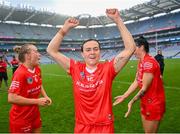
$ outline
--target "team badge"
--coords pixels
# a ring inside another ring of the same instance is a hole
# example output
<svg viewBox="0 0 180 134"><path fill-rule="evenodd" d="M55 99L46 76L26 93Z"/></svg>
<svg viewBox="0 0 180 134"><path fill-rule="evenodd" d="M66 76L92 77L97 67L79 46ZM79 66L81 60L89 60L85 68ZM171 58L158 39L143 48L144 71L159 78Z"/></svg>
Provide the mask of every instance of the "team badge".
<svg viewBox="0 0 180 134"><path fill-rule="evenodd" d="M80 72L80 75L83 80L85 77L85 76L84 72Z"/></svg>
<svg viewBox="0 0 180 134"><path fill-rule="evenodd" d="M30 84L34 83L33 82L33 78L29 77L27 79L27 83Z"/></svg>

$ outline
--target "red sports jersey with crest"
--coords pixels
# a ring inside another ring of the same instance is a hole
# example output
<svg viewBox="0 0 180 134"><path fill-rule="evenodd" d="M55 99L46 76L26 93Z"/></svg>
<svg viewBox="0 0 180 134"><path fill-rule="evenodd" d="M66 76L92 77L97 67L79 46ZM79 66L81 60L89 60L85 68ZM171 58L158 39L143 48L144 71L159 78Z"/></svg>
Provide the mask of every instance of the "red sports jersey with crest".
<svg viewBox="0 0 180 134"><path fill-rule="evenodd" d="M11 85L9 89L9 93L14 93L23 97L28 98L38 98L40 94L41 90L42 81L41 78L41 72L39 67L35 67L33 71L28 69L22 63L19 68L16 71L13 76ZM13 104L11 109L10 112L10 122L14 122L23 120L30 121L35 119L40 114L39 111L38 105L28 105L24 106Z"/></svg>
<svg viewBox="0 0 180 134"><path fill-rule="evenodd" d="M137 71L136 78L138 82L139 87L142 88L142 82L143 74L146 73L152 73L154 77L151 84L145 93L145 94L141 99L141 103L146 104L156 104L165 103L165 96L164 89L163 85L162 80L160 77L160 68L158 62L151 56L147 54L146 54L143 60L140 61L138 65L138 69Z"/></svg>
<svg viewBox="0 0 180 134"><path fill-rule="evenodd" d="M112 85L112 81L116 75L117 74L114 69L113 62L113 60L108 62L100 63L98 64L96 69L93 73L89 73L86 68L86 64L85 63L77 62L71 59L70 64L70 75L72 76L73 82L74 95L75 103L75 121L86 125L101 125L110 124L112 123L114 119L112 109L112 99L111 95Z"/></svg>
<svg viewBox="0 0 180 134"><path fill-rule="evenodd" d="M0 72L7 72L7 65L5 61L0 61Z"/></svg>

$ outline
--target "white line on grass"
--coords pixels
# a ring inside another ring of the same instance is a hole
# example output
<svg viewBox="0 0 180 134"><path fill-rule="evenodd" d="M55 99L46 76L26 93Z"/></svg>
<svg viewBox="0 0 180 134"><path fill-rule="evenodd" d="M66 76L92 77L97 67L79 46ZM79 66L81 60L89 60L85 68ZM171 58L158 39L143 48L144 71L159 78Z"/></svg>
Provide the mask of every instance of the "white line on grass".
<svg viewBox="0 0 180 134"><path fill-rule="evenodd" d="M51 76L64 77L71 77L68 75L54 74L50 73L45 73L43 74ZM114 82L117 82L122 84L126 84L130 85L131 83L132 82L120 81L115 80ZM165 88L173 89L177 89L180 90L180 87L177 87L165 86Z"/></svg>
<svg viewBox="0 0 180 134"><path fill-rule="evenodd" d="M60 77L58 76L63 77L71 77L69 75L65 75L57 74L45 73L44 74L44 75L55 76Z"/></svg>
<svg viewBox="0 0 180 134"><path fill-rule="evenodd" d="M126 84L130 85L131 83L132 82L119 81L113 81L116 82L123 84ZM175 87L167 86L163 86L166 88L172 89L176 89L180 90L180 87Z"/></svg>

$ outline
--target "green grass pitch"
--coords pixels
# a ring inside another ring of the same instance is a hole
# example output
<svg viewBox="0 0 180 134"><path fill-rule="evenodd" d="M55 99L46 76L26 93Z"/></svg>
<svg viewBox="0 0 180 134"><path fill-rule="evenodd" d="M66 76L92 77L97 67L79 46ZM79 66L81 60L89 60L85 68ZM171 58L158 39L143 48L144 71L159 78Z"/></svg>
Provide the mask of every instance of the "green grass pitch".
<svg viewBox="0 0 180 134"><path fill-rule="evenodd" d="M43 124L42 129L43 133L56 133L67 132L72 133L74 128L74 104L72 92L72 84L71 77L67 75L65 71L64 71L57 65L41 65L43 77L43 85L47 93L53 100L53 104L49 107L40 107ZM164 82L166 97L166 102L167 102L165 115L160 125L159 132L167 133L171 132L172 133L180 133L180 113L179 115L180 109L180 59L169 59L165 61ZM131 95L126 101L121 104L114 107L113 108L114 113L115 117L115 132L118 133L127 133L125 132L131 133L135 132L138 133L143 132L140 116L139 102L136 102L129 117L126 120L124 117L127 107L128 100L132 98ZM131 83L134 79L137 65L137 61L130 61L127 65L119 74L116 78L113 83L113 98L116 96L121 94L125 92ZM4 89L4 82L0 92L0 132L2 133L8 132L9 126L8 122L9 116L8 117L10 107L11 105L7 103L7 90ZM9 84L11 80L11 70L9 67L8 71L9 79Z"/></svg>

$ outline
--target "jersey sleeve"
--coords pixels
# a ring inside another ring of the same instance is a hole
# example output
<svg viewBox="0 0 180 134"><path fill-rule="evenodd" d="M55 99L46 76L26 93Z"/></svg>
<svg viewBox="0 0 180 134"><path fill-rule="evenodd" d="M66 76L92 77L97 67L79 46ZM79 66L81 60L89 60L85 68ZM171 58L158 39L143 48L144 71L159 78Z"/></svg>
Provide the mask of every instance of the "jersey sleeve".
<svg viewBox="0 0 180 134"><path fill-rule="evenodd" d="M23 79L24 79L22 74L16 74L18 73L14 74L10 87L8 91L10 93L20 94L20 93L22 89Z"/></svg>
<svg viewBox="0 0 180 134"><path fill-rule="evenodd" d="M143 67L144 72L149 73L154 73L155 72L157 68L155 64L152 60L147 60L149 61L144 62Z"/></svg>

